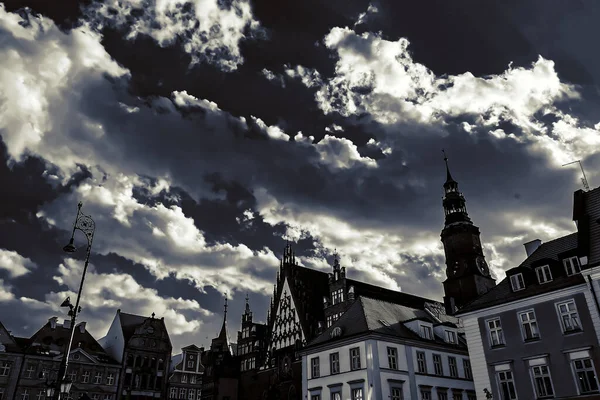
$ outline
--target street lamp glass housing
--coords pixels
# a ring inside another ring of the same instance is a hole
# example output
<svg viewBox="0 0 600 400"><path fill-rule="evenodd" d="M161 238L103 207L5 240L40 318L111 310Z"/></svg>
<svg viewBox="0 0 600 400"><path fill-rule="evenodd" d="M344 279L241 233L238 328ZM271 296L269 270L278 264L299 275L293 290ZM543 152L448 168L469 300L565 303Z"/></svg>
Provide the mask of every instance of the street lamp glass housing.
<svg viewBox="0 0 600 400"><path fill-rule="evenodd" d="M75 239L71 238L69 243L65 246L63 247L63 251L67 252L68 253L73 253L76 251L76 247L74 245L74 240Z"/></svg>
<svg viewBox="0 0 600 400"><path fill-rule="evenodd" d="M54 397L55 389L55 388L51 386L46 389L46 393L47 397L52 398Z"/></svg>
<svg viewBox="0 0 600 400"><path fill-rule="evenodd" d="M61 393L69 394L67 393L69 393L71 389L72 383L71 379L67 378L61 382Z"/></svg>

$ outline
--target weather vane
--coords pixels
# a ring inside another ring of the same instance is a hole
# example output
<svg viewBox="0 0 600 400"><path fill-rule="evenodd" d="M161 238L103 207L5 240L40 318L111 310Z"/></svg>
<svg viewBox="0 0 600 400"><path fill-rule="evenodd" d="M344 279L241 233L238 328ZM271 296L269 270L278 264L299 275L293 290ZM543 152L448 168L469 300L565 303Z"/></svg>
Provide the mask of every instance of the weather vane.
<svg viewBox="0 0 600 400"><path fill-rule="evenodd" d="M582 172L583 177L581 179L583 185L586 191L588 191L590 190L588 182L582 165L581 160L576 160L562 165L563 167L569 165L576 163L579 163L580 168Z"/></svg>

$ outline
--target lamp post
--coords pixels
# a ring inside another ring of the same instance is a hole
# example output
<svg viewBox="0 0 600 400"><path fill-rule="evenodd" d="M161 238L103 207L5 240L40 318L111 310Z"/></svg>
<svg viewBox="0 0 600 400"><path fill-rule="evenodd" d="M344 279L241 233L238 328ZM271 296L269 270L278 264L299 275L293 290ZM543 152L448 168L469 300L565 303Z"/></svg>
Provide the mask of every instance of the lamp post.
<svg viewBox="0 0 600 400"><path fill-rule="evenodd" d="M95 228L95 223L91 216L81 213L82 202L79 202L77 214L69 243L62 249L68 253L73 253L77 250L74 244L74 235L76 230L82 231L85 235L88 243L86 251L86 255L84 267L77 296L75 306L72 306L68 297L61 306L70 308L69 314L71 317L69 340L66 347L64 356L61 362L58 373L55 392L53 398L55 400L59 400L66 397L71 388L72 381L66 377L70 353L75 330L76 317L81 310L79 304L90 257Z"/></svg>

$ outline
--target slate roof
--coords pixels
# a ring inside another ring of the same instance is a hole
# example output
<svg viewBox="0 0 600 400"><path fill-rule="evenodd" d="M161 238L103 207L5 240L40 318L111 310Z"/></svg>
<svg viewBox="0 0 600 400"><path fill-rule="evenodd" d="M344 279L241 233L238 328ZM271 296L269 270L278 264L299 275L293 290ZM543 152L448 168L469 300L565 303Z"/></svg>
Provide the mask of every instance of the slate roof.
<svg viewBox="0 0 600 400"><path fill-rule="evenodd" d="M551 259L558 260L558 255L563 252L577 248L578 242L578 233L575 232L568 235L543 243L526 259L518 267L530 267L535 262L544 259Z"/></svg>
<svg viewBox="0 0 600 400"><path fill-rule="evenodd" d="M407 327L404 323L415 320L425 320L435 323L436 321L424 310L404 305L367 297L359 297L340 318L320 335L308 344L308 348L339 339L331 337L331 332L337 327L342 328L342 338L350 337L368 333L376 333L395 337L441 344L449 346L446 342L436 336L435 340L428 340L421 338L418 334ZM462 344L455 347L466 347Z"/></svg>
<svg viewBox="0 0 600 400"><path fill-rule="evenodd" d="M507 277L486 293L467 304L458 311L458 315L501 304L534 296L579 284L584 283L584 278L579 274L571 276L557 276L551 281L543 284L535 283L528 284L525 289L514 292L512 290L509 277ZM577 240L578 234L573 233L542 244L524 261L518 267L508 271L515 270L519 268L530 268L537 261L548 259L559 261L559 255L570 250L576 249L578 244Z"/></svg>
<svg viewBox="0 0 600 400"><path fill-rule="evenodd" d="M128 341L135 332L135 330L139 325L143 324L148 317L141 316L122 312L119 311L120 322L124 337L126 342Z"/></svg>

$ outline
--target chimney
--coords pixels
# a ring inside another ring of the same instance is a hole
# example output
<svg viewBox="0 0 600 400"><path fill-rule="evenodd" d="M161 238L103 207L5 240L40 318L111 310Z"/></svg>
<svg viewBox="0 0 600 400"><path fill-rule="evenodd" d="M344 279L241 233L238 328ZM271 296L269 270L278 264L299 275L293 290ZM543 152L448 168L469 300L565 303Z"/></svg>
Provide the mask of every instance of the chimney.
<svg viewBox="0 0 600 400"><path fill-rule="evenodd" d="M53 317L49 319L51 329L55 329L56 327L57 322L58 318L57 317Z"/></svg>
<svg viewBox="0 0 600 400"><path fill-rule="evenodd" d="M69 319L65 319L63 324L63 328L70 329L70 327L71 321Z"/></svg>
<svg viewBox="0 0 600 400"><path fill-rule="evenodd" d="M531 241L524 244L527 256L528 257L539 248L542 243L541 239L536 239Z"/></svg>
<svg viewBox="0 0 600 400"><path fill-rule="evenodd" d="M79 327L80 333L84 334L86 329L86 322L84 321L79 324Z"/></svg>

